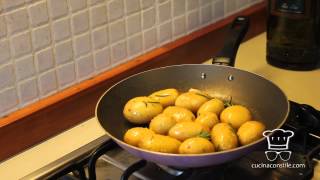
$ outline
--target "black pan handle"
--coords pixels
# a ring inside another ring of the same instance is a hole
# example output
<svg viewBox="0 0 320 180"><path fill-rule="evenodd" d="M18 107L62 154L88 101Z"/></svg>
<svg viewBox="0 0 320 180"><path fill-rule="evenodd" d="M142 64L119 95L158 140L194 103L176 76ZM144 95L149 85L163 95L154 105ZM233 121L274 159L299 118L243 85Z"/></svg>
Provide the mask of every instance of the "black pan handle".
<svg viewBox="0 0 320 180"><path fill-rule="evenodd" d="M221 51L217 54L217 56L213 58L212 64L221 65L234 66L235 62L235 59L237 51L241 42L244 38L248 30L249 26L249 18L245 16L237 16L233 22L232 21L231 27L227 35L229 36L227 40L225 42L224 46Z"/></svg>

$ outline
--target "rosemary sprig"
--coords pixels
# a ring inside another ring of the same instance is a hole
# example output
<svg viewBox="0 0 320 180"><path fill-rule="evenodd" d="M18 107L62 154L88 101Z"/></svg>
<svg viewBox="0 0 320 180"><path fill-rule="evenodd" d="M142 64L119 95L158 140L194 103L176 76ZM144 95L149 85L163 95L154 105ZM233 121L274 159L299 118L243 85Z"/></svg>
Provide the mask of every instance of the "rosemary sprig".
<svg viewBox="0 0 320 180"><path fill-rule="evenodd" d="M200 132L201 133L197 136L204 138L208 140L212 139L211 138L210 134L207 132L204 131Z"/></svg>
<svg viewBox="0 0 320 180"><path fill-rule="evenodd" d="M224 102L224 106L227 107L232 106L233 105L232 100L232 96L230 96L229 100Z"/></svg>
<svg viewBox="0 0 320 180"><path fill-rule="evenodd" d="M160 102L156 101L147 101L147 103L160 104Z"/></svg>
<svg viewBox="0 0 320 180"><path fill-rule="evenodd" d="M168 94L157 94L153 96L160 97L167 97L171 95Z"/></svg>
<svg viewBox="0 0 320 180"><path fill-rule="evenodd" d="M208 99L212 99L213 98L207 95L195 92L195 94L206 98Z"/></svg>
<svg viewBox="0 0 320 180"><path fill-rule="evenodd" d="M156 101L141 101L145 104L146 108L148 107L148 103L155 104L160 104L160 102Z"/></svg>

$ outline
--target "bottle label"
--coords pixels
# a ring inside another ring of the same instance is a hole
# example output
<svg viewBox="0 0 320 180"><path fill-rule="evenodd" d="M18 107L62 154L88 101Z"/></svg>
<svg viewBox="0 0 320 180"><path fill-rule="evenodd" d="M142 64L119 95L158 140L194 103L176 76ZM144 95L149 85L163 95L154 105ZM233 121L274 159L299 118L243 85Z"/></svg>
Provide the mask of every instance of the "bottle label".
<svg viewBox="0 0 320 180"><path fill-rule="evenodd" d="M295 13L299 14L303 14L305 10L305 1L303 0L277 0L276 3L276 9L281 12Z"/></svg>

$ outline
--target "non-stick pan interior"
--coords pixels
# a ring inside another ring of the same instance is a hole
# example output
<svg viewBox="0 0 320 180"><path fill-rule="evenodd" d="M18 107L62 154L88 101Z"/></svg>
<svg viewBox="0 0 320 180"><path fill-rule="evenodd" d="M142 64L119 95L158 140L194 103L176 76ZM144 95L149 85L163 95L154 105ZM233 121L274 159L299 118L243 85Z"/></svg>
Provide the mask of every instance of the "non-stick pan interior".
<svg viewBox="0 0 320 180"><path fill-rule="evenodd" d="M210 65L203 65L179 65L156 69L144 72L130 77L122 81L111 88L104 94L97 105L96 114L100 123L109 134L117 139L122 140L125 131L135 125L129 123L124 117L122 113L125 103L130 99L137 96L146 96L155 91L167 88L175 88L182 92L192 88L203 90L217 97L227 99L231 96L234 103L247 106L253 113L255 119L261 121L266 125L267 129L279 128L285 120L289 109L287 98L279 88L269 81L261 77L251 73L230 67Z"/></svg>

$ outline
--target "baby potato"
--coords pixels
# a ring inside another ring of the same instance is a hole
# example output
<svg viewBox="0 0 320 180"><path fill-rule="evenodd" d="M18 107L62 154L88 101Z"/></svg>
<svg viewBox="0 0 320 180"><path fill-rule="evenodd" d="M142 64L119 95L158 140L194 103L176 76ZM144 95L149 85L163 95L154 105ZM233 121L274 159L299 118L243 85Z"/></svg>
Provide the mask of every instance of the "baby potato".
<svg viewBox="0 0 320 180"><path fill-rule="evenodd" d="M246 107L239 105L233 105L228 107L221 112L220 117L221 122L229 123L234 129L238 129L242 124L252 119L250 118L252 117L250 112Z"/></svg>
<svg viewBox="0 0 320 180"><path fill-rule="evenodd" d="M262 134L265 129L265 125L262 123L258 121L248 121L241 125L237 132L237 134L239 138L240 143L243 145L249 144L261 138L262 136Z"/></svg>
<svg viewBox="0 0 320 180"><path fill-rule="evenodd" d="M206 102L202 105L200 107L197 112L198 117L201 113L206 112L210 112L214 113L219 116L221 112L222 112L224 108L224 104L223 101L222 101L218 99L214 98L215 99L212 99Z"/></svg>
<svg viewBox="0 0 320 180"><path fill-rule="evenodd" d="M237 147L238 145L238 141L237 136L234 131L232 127L229 124L225 123L217 123L219 124L215 125L211 131L211 139L214 145L215 145L215 149L220 151L232 149Z"/></svg>
<svg viewBox="0 0 320 180"><path fill-rule="evenodd" d="M207 129L200 124L195 122L189 122L185 121L187 122L180 122L173 126L169 131L169 136L170 136L179 140L182 141L186 140L186 139L200 135L201 132L208 131L208 129Z"/></svg>
<svg viewBox="0 0 320 180"><path fill-rule="evenodd" d="M153 131L158 134L166 135L170 129L172 127L176 124L176 120L175 120L171 117L165 114L160 114L158 115L152 119L149 125L149 128Z"/></svg>
<svg viewBox="0 0 320 180"><path fill-rule="evenodd" d="M167 153L178 153L179 145L180 147L181 142L171 137L162 135L154 134L151 136L146 136L140 141L138 145L140 148L152 151Z"/></svg>
<svg viewBox="0 0 320 180"><path fill-rule="evenodd" d="M198 137L192 137L194 138L190 138L181 143L180 147L179 148L179 153L182 154L197 154L214 152L214 147L212 143L208 140L204 138Z"/></svg>
<svg viewBox="0 0 320 180"><path fill-rule="evenodd" d="M190 110L191 111L196 113L200 106L209 100L209 98L198 93L191 92L187 92L178 96L175 102L175 105L181 107L183 107Z"/></svg>
<svg viewBox="0 0 320 180"><path fill-rule="evenodd" d="M163 108L161 104L160 103L155 101L148 97L143 96L145 97L136 97L132 99L127 102L124 108L123 113L126 119L130 122L137 124L142 124L150 122L151 119L162 112Z"/></svg>
<svg viewBox="0 0 320 180"><path fill-rule="evenodd" d="M147 128L139 127L135 127L128 130L127 131L124 136L124 141L129 144L134 146L138 146L138 144L141 140L143 138L147 136L150 136L154 134L155 133L151 130Z"/></svg>
<svg viewBox="0 0 320 180"><path fill-rule="evenodd" d="M161 103L163 107L168 107L166 106L174 105L175 101L179 94L178 90L177 90L173 88L168 88L170 89L166 89L158 91L157 91L151 94L149 97L156 101L160 102Z"/></svg>
<svg viewBox="0 0 320 180"><path fill-rule="evenodd" d="M210 112L205 112L201 113L196 119L195 122L200 123L202 125L206 126L210 129L219 122L218 116L214 113Z"/></svg>
<svg viewBox="0 0 320 180"><path fill-rule="evenodd" d="M163 112L163 114L165 114L171 117L178 122L189 121L193 121L195 118L194 114L189 110L185 108L174 106L168 106Z"/></svg>

